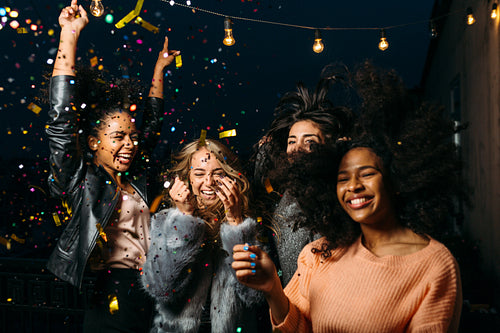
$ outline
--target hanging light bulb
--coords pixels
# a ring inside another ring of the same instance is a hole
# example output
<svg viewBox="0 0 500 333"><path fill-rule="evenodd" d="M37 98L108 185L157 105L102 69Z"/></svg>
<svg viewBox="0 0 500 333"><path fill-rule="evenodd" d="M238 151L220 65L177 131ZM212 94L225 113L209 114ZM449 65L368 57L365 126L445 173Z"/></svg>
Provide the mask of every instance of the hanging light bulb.
<svg viewBox="0 0 500 333"><path fill-rule="evenodd" d="M102 0L92 0L90 7L90 11L93 16L98 17L102 16L104 13L104 7L101 1Z"/></svg>
<svg viewBox="0 0 500 333"><path fill-rule="evenodd" d="M381 29L381 36L380 41L378 46L381 51L385 51L389 46L389 43L387 41L386 34L384 29Z"/></svg>
<svg viewBox="0 0 500 333"><path fill-rule="evenodd" d="M475 22L475 20L472 9L473 8L469 7L467 9L467 24L470 25L474 24Z"/></svg>
<svg viewBox="0 0 500 333"><path fill-rule="evenodd" d="M429 24L429 26L430 34L431 38L436 38L438 35L437 29L434 20L431 20Z"/></svg>
<svg viewBox="0 0 500 333"><path fill-rule="evenodd" d="M315 32L315 38L313 46L313 51L316 53L321 53L324 49L324 43L323 45L321 34L319 29L316 29Z"/></svg>
<svg viewBox="0 0 500 333"><path fill-rule="evenodd" d="M235 44L235 40L232 33L232 22L229 17L226 17L224 21L224 25L225 35L223 42L223 44L227 46L231 46Z"/></svg>
<svg viewBox="0 0 500 333"><path fill-rule="evenodd" d="M493 3L491 13L490 15L492 19L496 19L498 16L498 7L497 3Z"/></svg>

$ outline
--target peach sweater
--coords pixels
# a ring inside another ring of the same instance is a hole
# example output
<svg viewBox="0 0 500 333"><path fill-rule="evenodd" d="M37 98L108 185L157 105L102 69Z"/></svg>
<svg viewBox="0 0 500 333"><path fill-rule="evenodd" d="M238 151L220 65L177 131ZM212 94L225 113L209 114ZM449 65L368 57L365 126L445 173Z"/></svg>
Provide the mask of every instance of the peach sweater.
<svg viewBox="0 0 500 333"><path fill-rule="evenodd" d="M281 332L392 332L454 332L458 330L462 299L459 269L456 261L446 247L434 239L423 249L411 255L377 257L364 247L360 238L347 249L333 251L331 258L323 259L320 254L311 253L312 246L318 248L322 239L310 243L302 251L298 259L298 268L290 282L284 290L290 301L289 313L282 324L273 327Z"/></svg>

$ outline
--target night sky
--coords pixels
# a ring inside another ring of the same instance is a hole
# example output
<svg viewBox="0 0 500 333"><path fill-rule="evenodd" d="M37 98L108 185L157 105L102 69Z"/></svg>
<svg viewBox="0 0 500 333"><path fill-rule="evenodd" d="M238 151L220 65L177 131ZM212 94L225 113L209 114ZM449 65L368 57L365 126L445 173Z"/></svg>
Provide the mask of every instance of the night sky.
<svg viewBox="0 0 500 333"><path fill-rule="evenodd" d="M156 57L166 34L170 40L170 48L182 50L183 68L169 67L165 92L166 108L169 114L162 132L163 143L176 148L180 142L198 137L201 129L208 129L208 137L217 137L221 130L236 129L238 134L227 141L236 151L247 152L269 126L274 107L283 93L294 89L295 83L300 80L310 87L314 86L321 70L327 64L341 62L350 66L369 58L378 66L396 69L409 88L418 86L426 55L429 39L428 22L434 2L429 0L416 2L398 1L311 1L285 0L272 1L238 0L192 0L190 5L214 12L209 14L159 0L145 0L140 17L159 28L159 33L155 34L132 22L119 30L113 25L134 8L137 1L103 0L106 12L100 19L89 15L90 21L80 37L78 55L82 64L90 64L90 59L97 56L104 71L113 77L129 76L141 79L147 89ZM16 0L0 2L0 7L8 7L19 12L20 28L26 28L25 33L20 33L9 25L14 19L7 13L3 18L0 38L2 46L0 92L0 141L3 145L2 159L29 157L46 157L47 150L43 129L47 116L47 105L38 101L40 90L47 82L42 75L51 71L50 61L54 59L57 50L59 30L57 19L61 8L71 1ZM322 54L313 53L314 30L249 21L233 18L233 30L236 41L235 46L227 47L222 44L224 15L236 17L321 28L347 28L347 30L321 31L325 48ZM359 30L359 28L378 28L396 26L386 30L390 47L384 53L377 48L380 30ZM38 115L29 108L31 102L42 108ZM105 14L113 14L113 24L105 22ZM91 1L80 1L87 10ZM176 1L184 6L187 1Z"/></svg>
<svg viewBox="0 0 500 333"><path fill-rule="evenodd" d="M168 35L171 49L182 50L182 68L169 67L165 79L166 117L157 154L167 163L170 149L176 151L181 143L198 138L202 129L207 130L207 137L217 138L222 131L236 129L237 136L223 139L245 161L253 146L268 128L277 102L284 93L295 89L296 81L302 81L311 88L316 84L321 70L325 65L341 62L351 67L367 59L384 68L394 68L403 78L408 88L418 87L430 38L428 27L433 1L408 2L403 1L315 1L281 0L276 1L220 0L192 0L192 4L213 13L207 13L157 0L145 0L140 17L158 28L160 33L156 34L132 22L121 29L115 28L114 24L135 8L136 1L103 0L106 12L101 18L90 17L90 21L80 37L77 62L89 66L92 59L97 59L97 66L110 78L130 77L140 80L146 95L155 61L163 43L164 36ZM47 257L69 216L59 200L48 196L47 179L49 167L47 142L44 131L48 108L40 99L48 81L44 75L51 73L58 46L59 28L57 20L61 9L71 2L30 0L0 1L1 30L0 123L0 141L2 148L0 159L0 256ZM235 17L319 28L348 28L345 30L321 31L325 48L321 54L313 53L314 30L245 20ZM224 15L233 17L233 28L236 44L230 47L222 45ZM381 27L399 26L386 31L390 47L384 53L378 49ZM6 7L18 12L18 18L11 17ZM106 23L105 14L113 15L113 23ZM18 21L19 29L12 28L14 19ZM87 9L91 1L82 1L82 5Z"/></svg>

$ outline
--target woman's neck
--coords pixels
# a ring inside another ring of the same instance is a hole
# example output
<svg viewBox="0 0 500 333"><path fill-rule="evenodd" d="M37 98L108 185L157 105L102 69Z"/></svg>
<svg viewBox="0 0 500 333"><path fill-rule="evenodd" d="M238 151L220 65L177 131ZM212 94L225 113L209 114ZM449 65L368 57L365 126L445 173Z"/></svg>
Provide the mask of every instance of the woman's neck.
<svg viewBox="0 0 500 333"><path fill-rule="evenodd" d="M420 250L428 245L429 239L423 236L417 234L408 228L399 225L392 228L381 230L362 226L362 241L364 246L375 255L379 257L390 255L402 256L414 253Z"/></svg>

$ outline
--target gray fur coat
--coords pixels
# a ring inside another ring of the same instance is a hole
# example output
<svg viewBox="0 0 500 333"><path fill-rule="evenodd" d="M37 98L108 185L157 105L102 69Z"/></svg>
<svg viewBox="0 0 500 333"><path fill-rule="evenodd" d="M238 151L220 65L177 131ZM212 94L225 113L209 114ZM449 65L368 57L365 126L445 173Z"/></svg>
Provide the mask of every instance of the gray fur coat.
<svg viewBox="0 0 500 333"><path fill-rule="evenodd" d="M255 310L260 304L265 304L262 293L246 287L239 283L231 266L232 260L232 249L234 245L244 243L256 244L256 221L250 218L245 219L239 226L233 226L226 223L221 225L220 236L221 246L208 245L204 243L205 222L199 218L183 214L175 208L158 211L153 217L151 223L151 242L141 280L142 286L156 301L156 311L151 333L175 332L198 333L202 314L208 295L210 296L210 317L212 332L222 333L227 332L236 332L239 326L246 332L257 332L257 320Z"/></svg>

